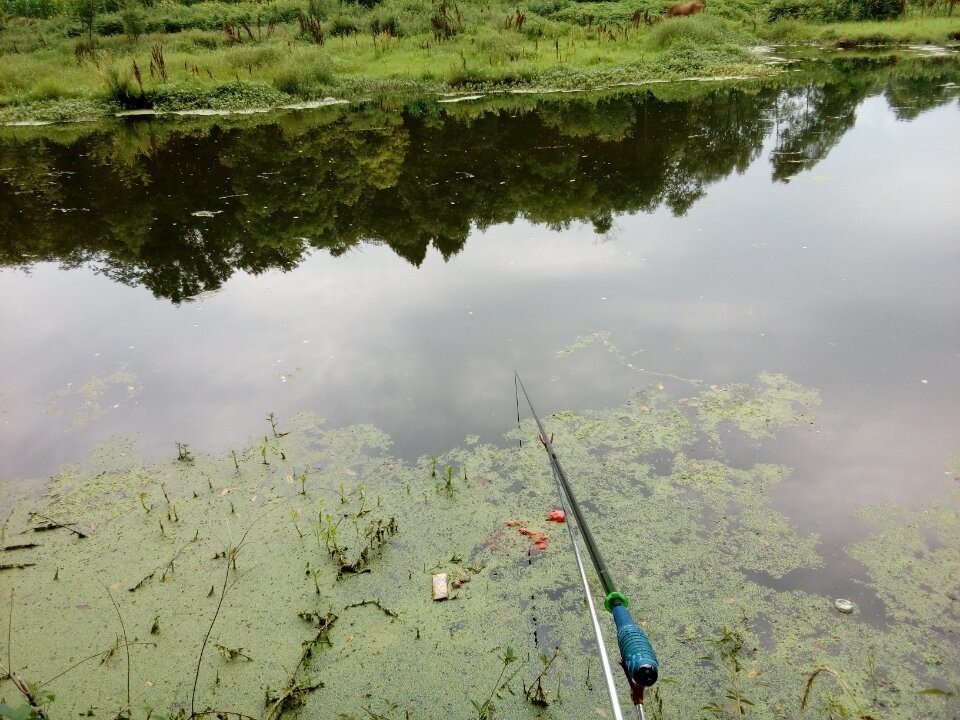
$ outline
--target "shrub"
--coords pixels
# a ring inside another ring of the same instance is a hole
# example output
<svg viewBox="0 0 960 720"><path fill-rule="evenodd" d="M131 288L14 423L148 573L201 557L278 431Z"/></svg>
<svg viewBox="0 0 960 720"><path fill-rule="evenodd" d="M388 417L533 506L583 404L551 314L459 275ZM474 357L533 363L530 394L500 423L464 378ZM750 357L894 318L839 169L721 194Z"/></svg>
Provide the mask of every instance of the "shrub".
<svg viewBox="0 0 960 720"><path fill-rule="evenodd" d="M369 29L374 34L386 33L394 37L399 37L403 34L398 21L395 15L382 12L374 12L369 19Z"/></svg>
<svg viewBox="0 0 960 720"><path fill-rule="evenodd" d="M354 17L348 15L340 14L332 17L327 25L326 29L328 34L335 37L343 37L355 34L360 31L360 26L358 22Z"/></svg>
<svg viewBox="0 0 960 720"><path fill-rule="evenodd" d="M523 53L523 46L518 36L511 33L493 32L478 33L477 40L478 51L484 56L492 60L501 61L515 61L521 58Z"/></svg>
<svg viewBox="0 0 960 720"><path fill-rule="evenodd" d="M98 35L105 36L109 36L123 34L124 30L124 24L123 19L118 13L112 13L97 18L94 24L94 30Z"/></svg>
<svg viewBox="0 0 960 720"><path fill-rule="evenodd" d="M900 0L861 0L861 16L863 19L882 20L887 20L895 18L900 15L901 7Z"/></svg>
<svg viewBox="0 0 960 720"><path fill-rule="evenodd" d="M690 17L670 19L655 25L650 32L648 41L654 48L667 49L679 42L700 46L721 44L731 39L731 33L726 27L723 21L715 16L701 14Z"/></svg>
<svg viewBox="0 0 960 720"><path fill-rule="evenodd" d="M135 83L129 68L119 68L115 65L110 65L103 69L101 73L105 85L107 99L116 103L125 109L148 108L150 104L139 87Z"/></svg>
<svg viewBox="0 0 960 720"><path fill-rule="evenodd" d="M895 18L900 15L900 0L774 0L768 8L767 17L770 22L786 19L828 23L856 20L883 20Z"/></svg>
<svg viewBox="0 0 960 720"><path fill-rule="evenodd" d="M447 84L455 88L468 88L484 84L488 79L485 72L472 68L458 66L452 70L447 79Z"/></svg>
<svg viewBox="0 0 960 720"><path fill-rule="evenodd" d="M32 101L56 100L76 96L77 90L68 88L58 80L50 78L45 78L40 81L30 90L29 95Z"/></svg>
<svg viewBox="0 0 960 720"><path fill-rule="evenodd" d="M549 17L557 13L570 5L570 0L533 0L526 5L528 11L542 16Z"/></svg>
<svg viewBox="0 0 960 720"><path fill-rule="evenodd" d="M49 18L61 13L64 9L58 0L0 0L0 15L7 15L16 17L39 18Z"/></svg>
<svg viewBox="0 0 960 720"><path fill-rule="evenodd" d="M102 11L102 4L97 0L71 0L70 5L70 12L73 18L79 21L82 27L86 32L88 36L88 41L92 44L94 25L96 18Z"/></svg>
<svg viewBox="0 0 960 720"><path fill-rule="evenodd" d="M774 0L767 9L767 20L772 23L784 20L818 20L820 17L813 17L819 13L818 4L808 0Z"/></svg>
<svg viewBox="0 0 960 720"><path fill-rule="evenodd" d="M315 49L304 49L293 53L280 65L274 70L273 85L278 91L297 97L308 98L316 96L325 87L332 83L334 76L332 64L328 58Z"/></svg>
<svg viewBox="0 0 960 720"><path fill-rule="evenodd" d="M280 104L285 98L272 86L262 82L246 81L238 81L212 87L193 82L161 85L149 94L149 98L155 108L164 110L219 109L268 107Z"/></svg>
<svg viewBox="0 0 960 720"><path fill-rule="evenodd" d="M524 23L521 31L524 37L530 40L541 38L546 34L545 30L547 26L547 21L539 17L533 16L528 16L526 22Z"/></svg>
<svg viewBox="0 0 960 720"><path fill-rule="evenodd" d="M176 49L185 52L190 52L211 50L219 48L227 41L223 33L219 32L198 30L189 30L184 32L180 39L176 43Z"/></svg>
<svg viewBox="0 0 960 720"><path fill-rule="evenodd" d="M749 51L739 46L727 45L721 45L703 46L689 38L682 38L673 43L669 49L658 59L658 68L678 76L685 76L696 75L709 68L715 68L723 64L741 62L749 59Z"/></svg>
<svg viewBox="0 0 960 720"><path fill-rule="evenodd" d="M275 45L258 45L248 44L239 46L232 46L229 50L225 51L226 59L231 68L235 69L260 68L272 65L280 59L281 49Z"/></svg>
<svg viewBox="0 0 960 720"><path fill-rule="evenodd" d="M132 39L136 40L145 32L146 26L146 20L143 12L135 3L128 3L126 7L121 12L121 18L124 33Z"/></svg>

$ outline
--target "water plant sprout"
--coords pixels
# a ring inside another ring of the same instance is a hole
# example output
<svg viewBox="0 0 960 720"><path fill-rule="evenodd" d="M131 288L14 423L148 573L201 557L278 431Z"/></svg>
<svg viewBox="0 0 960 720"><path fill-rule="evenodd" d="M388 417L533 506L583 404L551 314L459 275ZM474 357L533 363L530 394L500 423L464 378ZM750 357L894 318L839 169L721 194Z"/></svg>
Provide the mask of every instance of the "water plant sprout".
<svg viewBox="0 0 960 720"><path fill-rule="evenodd" d="M615 719L622 720L620 706L594 604L567 505L572 510L576 525L587 549L605 592L604 607L613 614L617 630L617 639L621 657L620 662L626 674L631 690L631 696L639 718L645 720L643 705L643 690L656 682L659 670L658 660L646 634L634 621L628 610L629 601L625 595L619 592L598 549L552 445L552 440L548 435L519 376L515 372L515 383L523 392L540 434L540 441L547 453L552 471L557 484L565 521L571 540L601 656L602 663ZM519 423L519 398L517 398Z"/></svg>

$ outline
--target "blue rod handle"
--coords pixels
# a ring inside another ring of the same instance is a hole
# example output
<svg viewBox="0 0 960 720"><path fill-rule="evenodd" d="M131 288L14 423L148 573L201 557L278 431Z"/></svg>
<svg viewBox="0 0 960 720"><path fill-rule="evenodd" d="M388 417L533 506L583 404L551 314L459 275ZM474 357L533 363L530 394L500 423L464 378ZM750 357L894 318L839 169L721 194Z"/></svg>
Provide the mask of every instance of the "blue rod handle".
<svg viewBox="0 0 960 720"><path fill-rule="evenodd" d="M658 678L658 661L656 655L644 630L635 623L627 608L621 604L617 604L612 609L617 631L618 644L627 675L638 685L642 687L652 686Z"/></svg>

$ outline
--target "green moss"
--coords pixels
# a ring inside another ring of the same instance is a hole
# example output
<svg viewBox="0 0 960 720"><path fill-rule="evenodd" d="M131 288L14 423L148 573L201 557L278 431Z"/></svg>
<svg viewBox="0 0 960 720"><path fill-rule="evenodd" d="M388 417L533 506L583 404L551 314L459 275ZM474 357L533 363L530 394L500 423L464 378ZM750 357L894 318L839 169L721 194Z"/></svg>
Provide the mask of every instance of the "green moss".
<svg viewBox="0 0 960 720"><path fill-rule="evenodd" d="M51 412L69 417L71 428L77 429L139 395L140 389L136 374L126 370L126 366L121 364L120 368L112 373L94 377L82 384L76 386L72 383L50 395L45 401Z"/></svg>
<svg viewBox="0 0 960 720"><path fill-rule="evenodd" d="M810 419L801 412L803 408L819 405L818 392L806 389L782 375L766 373L759 377L761 386L733 385L713 388L702 396L699 402L699 410L706 432L715 441L719 441L719 429L722 423L730 423L756 441L786 426L809 423Z"/></svg>
<svg viewBox="0 0 960 720"><path fill-rule="evenodd" d="M209 630L192 709L217 708L261 716L265 696L280 697L284 688L302 690L303 712L312 717L471 717L493 688L496 718L610 716L565 529L545 520L558 492L529 419L500 447L474 438L437 456L437 466L453 468L450 486L432 475L429 455L410 465L390 456L390 438L372 426L328 428L308 414L280 423L281 438L254 439L233 457L194 453L193 462L141 459L134 438L116 438L52 480L45 499L18 502L4 532L40 538L43 548L14 551L36 565L2 575L14 598L12 664L31 680L46 681L94 652L105 652L50 683L58 717L82 712L117 713L126 703L126 662L118 620L104 585L119 603L130 644L132 715L189 713L200 649ZM956 686L960 650L947 640L960 626L948 586L960 569L957 502L905 515L893 507L871 510L879 534L852 549L896 623L884 629L833 610L831 598L774 590L757 579L820 566L816 536L803 535L769 505L766 490L790 474L779 464L735 469L701 441L723 419L759 439L802 420L817 394L780 376L763 376L757 384L711 388L694 403L679 403L657 387L632 395L622 406L602 411L556 413L543 418L613 573L652 638L662 662L662 681L647 696L652 718L725 716L734 697L755 717L822 718L832 713L881 718L928 717L951 702L950 697L918 694L923 688ZM551 706L542 711L524 700L523 689L543 668L537 654L557 646L560 654L549 670ZM431 601L431 574L446 571L462 582L448 602ZM33 533L30 510L74 527L88 537L62 530ZM512 520L549 535L549 549L537 555ZM519 657L507 687L499 679L507 646ZM652 455L673 457L669 470L655 471ZM365 561L345 573L336 549L350 562ZM805 711L799 700L813 675ZM211 625L224 586L223 606Z"/></svg>

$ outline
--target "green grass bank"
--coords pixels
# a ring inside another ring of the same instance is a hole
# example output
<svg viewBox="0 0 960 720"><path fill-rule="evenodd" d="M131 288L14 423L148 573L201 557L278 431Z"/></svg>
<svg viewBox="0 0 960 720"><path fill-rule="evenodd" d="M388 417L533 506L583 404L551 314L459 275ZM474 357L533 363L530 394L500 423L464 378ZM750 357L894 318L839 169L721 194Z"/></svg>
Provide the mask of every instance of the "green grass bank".
<svg viewBox="0 0 960 720"><path fill-rule="evenodd" d="M89 119L125 110L263 109L336 97L351 100L388 94L417 95L500 90L583 90L619 84L703 78L759 77L782 69L757 45L797 45L847 49L861 46L956 45L960 37L960 11L953 13L949 1L839 0L813 4L807 0L709 0L703 12L689 17L667 18L668 0L624 0L588 3L569 0L525 0L517 4L498 0L364 0L182 1L161 0L0 0L0 122Z"/></svg>

